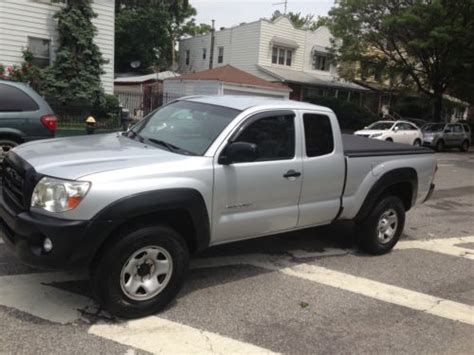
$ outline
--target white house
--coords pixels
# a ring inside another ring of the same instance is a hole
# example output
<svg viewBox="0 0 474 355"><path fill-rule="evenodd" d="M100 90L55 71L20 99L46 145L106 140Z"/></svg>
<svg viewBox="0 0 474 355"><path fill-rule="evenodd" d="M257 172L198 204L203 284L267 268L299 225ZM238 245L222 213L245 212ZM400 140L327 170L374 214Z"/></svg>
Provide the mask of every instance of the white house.
<svg viewBox="0 0 474 355"><path fill-rule="evenodd" d="M212 33L181 40L179 46L179 71L183 73L190 73L223 66L228 64L266 80L285 83L293 90L290 97L297 100L305 100L320 96L335 96L349 98L360 97L361 92L369 92L369 90L356 84L342 80L338 75L336 65L329 60L329 48L331 44L331 35L328 28L321 27L314 31L296 29L287 17L282 16L273 21L262 19L257 21L218 31L214 33L214 48L211 48Z"/></svg>
<svg viewBox="0 0 474 355"><path fill-rule="evenodd" d="M40 66L47 66L54 61L57 46L58 36L56 25L53 15L64 6L67 0L63 0L62 3L53 3L49 0L0 0L0 63L6 65L19 65L23 62L22 51L27 48L33 52L35 63ZM98 17L92 20L98 31L94 41L99 47L104 58L108 63L104 65L105 74L101 77L105 93L113 94L114 68L114 42L115 0L94 0L91 5Z"/></svg>

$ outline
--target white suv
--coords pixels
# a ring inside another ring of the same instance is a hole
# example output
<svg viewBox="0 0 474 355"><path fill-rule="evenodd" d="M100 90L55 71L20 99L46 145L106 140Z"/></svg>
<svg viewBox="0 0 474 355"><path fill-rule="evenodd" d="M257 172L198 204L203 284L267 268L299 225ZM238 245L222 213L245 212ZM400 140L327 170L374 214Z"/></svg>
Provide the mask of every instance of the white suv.
<svg viewBox="0 0 474 355"><path fill-rule="evenodd" d="M423 135L418 127L412 123L407 121L378 121L361 130L354 132L355 135L382 140L419 146L422 144L422 139Z"/></svg>

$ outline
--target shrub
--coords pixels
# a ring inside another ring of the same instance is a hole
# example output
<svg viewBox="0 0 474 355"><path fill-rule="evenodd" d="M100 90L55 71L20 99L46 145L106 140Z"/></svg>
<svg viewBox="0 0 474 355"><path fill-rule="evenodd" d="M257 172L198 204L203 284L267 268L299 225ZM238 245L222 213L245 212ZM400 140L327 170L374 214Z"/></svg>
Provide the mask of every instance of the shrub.
<svg viewBox="0 0 474 355"><path fill-rule="evenodd" d="M330 97L319 97L310 101L310 102L315 104L327 107L333 110L337 117L340 126L342 130L354 130L362 128L379 119L377 115L364 108L356 104L339 99Z"/></svg>

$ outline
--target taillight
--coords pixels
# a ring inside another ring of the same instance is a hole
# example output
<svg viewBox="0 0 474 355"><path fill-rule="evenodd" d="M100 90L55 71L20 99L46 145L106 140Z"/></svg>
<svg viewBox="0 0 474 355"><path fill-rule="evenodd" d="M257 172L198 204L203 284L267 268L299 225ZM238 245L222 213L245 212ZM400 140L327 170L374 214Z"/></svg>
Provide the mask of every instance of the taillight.
<svg viewBox="0 0 474 355"><path fill-rule="evenodd" d="M44 127L46 127L49 131L54 132L56 131L57 127L57 117L54 115L45 115L41 117L41 121Z"/></svg>

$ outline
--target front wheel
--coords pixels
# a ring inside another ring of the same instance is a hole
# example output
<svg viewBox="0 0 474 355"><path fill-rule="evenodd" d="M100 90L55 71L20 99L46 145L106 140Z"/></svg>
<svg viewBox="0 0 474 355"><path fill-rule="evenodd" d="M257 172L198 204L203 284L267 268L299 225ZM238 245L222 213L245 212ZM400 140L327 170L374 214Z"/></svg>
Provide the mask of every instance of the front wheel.
<svg viewBox="0 0 474 355"><path fill-rule="evenodd" d="M460 151L463 152L467 152L469 149L469 141L467 140L465 140L460 147Z"/></svg>
<svg viewBox="0 0 474 355"><path fill-rule="evenodd" d="M414 143L412 144L415 146L421 146L422 144L421 145L421 140L419 139L415 139Z"/></svg>
<svg viewBox="0 0 474 355"><path fill-rule="evenodd" d="M443 140L439 140L436 145L436 149L438 152L442 152L444 150L445 146L445 145Z"/></svg>
<svg viewBox="0 0 474 355"><path fill-rule="evenodd" d="M386 141L389 142L393 142L393 139L391 138L386 138Z"/></svg>
<svg viewBox="0 0 474 355"><path fill-rule="evenodd" d="M108 247L93 272L92 282L93 292L106 310L117 316L127 318L135 318L153 314L163 309L176 296L182 285L188 267L189 257L188 248L182 237L174 230L166 226L157 225L148 227L140 228L126 232L115 244Z"/></svg>
<svg viewBox="0 0 474 355"><path fill-rule="evenodd" d="M360 248L371 254L378 255L384 254L390 251L397 243L403 230L405 222L405 209L401 200L395 196L387 196L377 202L370 214L358 224L357 231L357 235Z"/></svg>

